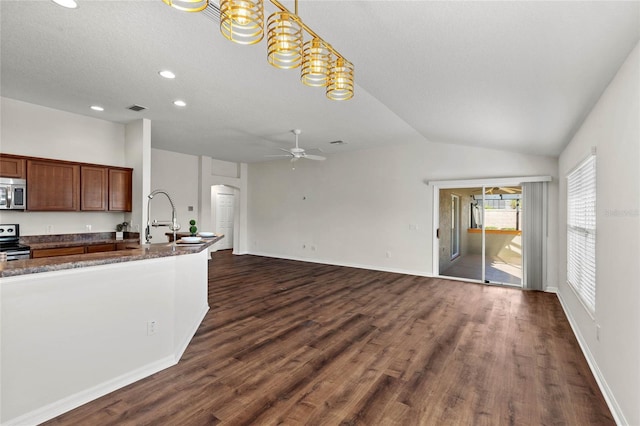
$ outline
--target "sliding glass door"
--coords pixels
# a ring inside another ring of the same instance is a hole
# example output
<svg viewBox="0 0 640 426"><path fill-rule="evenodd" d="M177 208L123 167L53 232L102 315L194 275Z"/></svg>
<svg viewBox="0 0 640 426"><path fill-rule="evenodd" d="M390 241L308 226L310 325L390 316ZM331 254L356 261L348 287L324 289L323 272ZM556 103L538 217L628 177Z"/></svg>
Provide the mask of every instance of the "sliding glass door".
<svg viewBox="0 0 640 426"><path fill-rule="evenodd" d="M484 212L482 231L483 237L484 282L520 286L522 285L522 227L521 222L523 218L522 210L522 188L518 186L504 186L500 187L484 187L483 199L482 203Z"/></svg>
<svg viewBox="0 0 640 426"><path fill-rule="evenodd" d="M522 222L524 218L522 199L522 188L517 186L479 187L439 189L438 264L439 275L449 277L488 283L522 286Z"/></svg>

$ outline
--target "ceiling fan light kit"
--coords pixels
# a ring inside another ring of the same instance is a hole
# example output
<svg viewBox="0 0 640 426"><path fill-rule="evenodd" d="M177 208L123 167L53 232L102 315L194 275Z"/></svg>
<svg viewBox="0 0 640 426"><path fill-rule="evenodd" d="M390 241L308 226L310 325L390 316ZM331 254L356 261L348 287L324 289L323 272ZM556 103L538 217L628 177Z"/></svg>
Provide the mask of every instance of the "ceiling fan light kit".
<svg viewBox="0 0 640 426"><path fill-rule="evenodd" d="M300 159L307 159L311 160L322 161L326 160L326 157L321 156L317 155L307 154L305 149L299 147L299 143L298 138L301 133L301 129L294 129L291 131L295 136L295 147L290 149L278 148L282 151L286 152L288 154L268 155L265 157L286 157L290 158L292 163Z"/></svg>
<svg viewBox="0 0 640 426"><path fill-rule="evenodd" d="M301 80L303 84L313 87L326 87L326 96L331 100L350 100L354 95L354 65L350 62L302 21L298 14L298 0L295 0L295 10L293 14L277 0L268 0L279 10L270 15L267 24L267 61L276 68L285 69L301 68ZM247 45L256 44L264 38L264 0L220 0L220 30L224 37L233 42ZM161 0L166 4L181 11L198 12L207 8L210 0ZM304 40L305 31L312 38L306 42Z"/></svg>

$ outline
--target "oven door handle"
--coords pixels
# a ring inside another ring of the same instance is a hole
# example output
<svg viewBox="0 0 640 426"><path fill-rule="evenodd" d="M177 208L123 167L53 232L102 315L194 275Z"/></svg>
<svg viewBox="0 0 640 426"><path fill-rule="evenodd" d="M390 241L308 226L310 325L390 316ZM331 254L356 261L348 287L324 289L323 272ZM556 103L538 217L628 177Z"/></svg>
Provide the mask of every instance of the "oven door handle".
<svg viewBox="0 0 640 426"><path fill-rule="evenodd" d="M13 193L12 195L13 190L11 187L7 187L7 193L6 197L7 201L6 202L8 210L10 207L11 209L12 197Z"/></svg>

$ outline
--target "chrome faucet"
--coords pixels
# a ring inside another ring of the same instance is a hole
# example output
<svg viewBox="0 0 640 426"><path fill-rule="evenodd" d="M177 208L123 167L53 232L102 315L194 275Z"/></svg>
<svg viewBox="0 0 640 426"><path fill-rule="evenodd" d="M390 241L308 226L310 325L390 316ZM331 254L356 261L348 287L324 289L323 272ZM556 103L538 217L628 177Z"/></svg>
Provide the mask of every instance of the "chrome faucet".
<svg viewBox="0 0 640 426"><path fill-rule="evenodd" d="M148 196L147 215L146 238L146 244L150 244L150 241L152 237L150 234L150 226L158 227L163 226L169 226L173 233L173 242L175 245L176 239L176 232L180 229L180 225L177 223L176 210L175 206L171 198L167 192L163 190L158 189L151 192ZM158 194L164 194L170 202L172 209L172 215L171 222L166 221L150 220L150 203L152 198Z"/></svg>

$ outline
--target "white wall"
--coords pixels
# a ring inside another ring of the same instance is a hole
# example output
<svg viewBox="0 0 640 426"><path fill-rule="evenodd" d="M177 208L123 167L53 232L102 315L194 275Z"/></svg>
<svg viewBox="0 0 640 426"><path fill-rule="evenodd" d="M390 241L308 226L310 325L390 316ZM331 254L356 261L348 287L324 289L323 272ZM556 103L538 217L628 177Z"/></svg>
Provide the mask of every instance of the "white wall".
<svg viewBox="0 0 640 426"><path fill-rule="evenodd" d="M427 275L433 273L432 258L432 187L425 185L424 181L540 175L557 176L557 160L553 158L517 154L492 150L433 143L426 143L372 149L333 155L323 162L299 161L293 171L288 161L249 164L249 236L250 252L264 255ZM557 183L556 179L550 185L550 242L556 239ZM554 288L557 281L556 245L550 244L548 256L548 284Z"/></svg>
<svg viewBox="0 0 640 426"><path fill-rule="evenodd" d="M109 165L120 166L127 166L125 159L125 126L99 119L75 114L27 103L3 97L0 101L2 126L0 133L0 152L12 154ZM92 225L92 232L115 231L115 225L124 221L124 213L74 212L33 212L5 211L1 213L0 223L20 223L22 235L46 234L46 225L53 225L53 234L86 232L86 225Z"/></svg>
<svg viewBox="0 0 640 426"><path fill-rule="evenodd" d="M559 159L560 190L559 195L559 296L588 358L620 424L640 425L640 318L640 203L640 43L634 49ZM594 319L590 316L566 281L566 175L590 154L591 147L596 147L597 179L596 310ZM600 327L599 339L595 330Z"/></svg>
<svg viewBox="0 0 640 426"><path fill-rule="evenodd" d="M192 254L3 278L0 288L1 314L2 371L1 380L2 396L0 421L4 425L31 425L39 423L177 363L208 310L207 295L207 255L205 251ZM148 332L148 321L156 321L156 330L153 335Z"/></svg>
<svg viewBox="0 0 640 426"><path fill-rule="evenodd" d="M222 161L203 156L196 156L155 149L151 149L152 170L151 175L151 190L164 189L170 194L176 206L178 221L181 225L181 232L188 232L190 219L196 219L198 231L216 232L212 207L216 205L212 200L212 187L216 185L226 185L233 188L236 199L234 227L234 253L246 253L247 191L247 165ZM151 203L151 219L166 220L171 219L171 209L166 197L159 195ZM164 234L170 230L166 227L152 228L152 243L166 242L167 238ZM193 206L193 211L189 211L189 206Z"/></svg>
<svg viewBox="0 0 640 426"><path fill-rule="evenodd" d="M178 222L181 226L180 232L189 232L189 222L192 218L197 222L196 226L200 229L200 218L198 208L199 186L199 157L195 156L156 149L151 149L151 190L162 189L168 192L172 199L176 208ZM160 221L171 221L171 205L164 195L159 194L152 199L150 220L156 219ZM151 228L152 243L168 242L165 232L171 232L168 227ZM189 205L194 209L189 212ZM143 208L147 208L146 200Z"/></svg>
<svg viewBox="0 0 640 426"><path fill-rule="evenodd" d="M136 232L144 232L147 220L147 206L146 204L147 196L150 192L151 158L151 122L147 119L141 119L130 123L125 126L125 147L126 165L133 169L132 184L132 211L125 214L125 219L130 225L129 230ZM141 239L144 239L144 233L141 233Z"/></svg>

